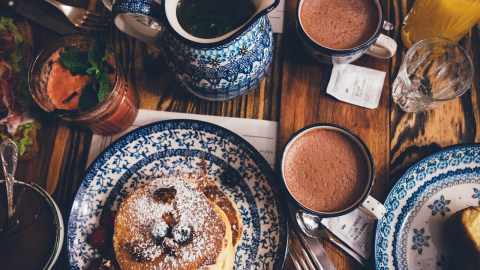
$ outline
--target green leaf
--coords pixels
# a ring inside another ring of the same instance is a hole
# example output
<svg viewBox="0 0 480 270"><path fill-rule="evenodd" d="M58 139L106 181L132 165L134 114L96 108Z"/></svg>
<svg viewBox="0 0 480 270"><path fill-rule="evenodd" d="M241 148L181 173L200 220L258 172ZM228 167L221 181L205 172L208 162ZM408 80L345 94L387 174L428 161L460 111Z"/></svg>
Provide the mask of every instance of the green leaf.
<svg viewBox="0 0 480 270"><path fill-rule="evenodd" d="M93 89L93 84L88 84L83 88L82 93L79 99L79 107L80 111L87 111L91 109L96 105L99 103L98 98L98 96L94 88Z"/></svg>
<svg viewBox="0 0 480 270"><path fill-rule="evenodd" d="M98 82L98 98L99 102L102 102L110 92L112 87L111 84L109 74L104 70L101 71Z"/></svg>
<svg viewBox="0 0 480 270"><path fill-rule="evenodd" d="M77 74L86 74L87 67L86 62L87 64L87 56L85 53L75 50L68 50L61 53L60 54L60 60L72 73Z"/></svg>
<svg viewBox="0 0 480 270"><path fill-rule="evenodd" d="M91 68L88 68L86 72L90 75L92 75L92 76L96 73L97 69L93 67L89 67Z"/></svg>
<svg viewBox="0 0 480 270"><path fill-rule="evenodd" d="M93 68L89 68L87 71L87 72L89 75L94 76L94 80L97 81L98 81L100 75L100 71L98 69L91 67Z"/></svg>
<svg viewBox="0 0 480 270"><path fill-rule="evenodd" d="M88 63L92 66L90 67L94 68L98 70L101 70L103 65L103 61L102 60L103 56L100 52L97 46L92 46L89 51L88 56Z"/></svg>

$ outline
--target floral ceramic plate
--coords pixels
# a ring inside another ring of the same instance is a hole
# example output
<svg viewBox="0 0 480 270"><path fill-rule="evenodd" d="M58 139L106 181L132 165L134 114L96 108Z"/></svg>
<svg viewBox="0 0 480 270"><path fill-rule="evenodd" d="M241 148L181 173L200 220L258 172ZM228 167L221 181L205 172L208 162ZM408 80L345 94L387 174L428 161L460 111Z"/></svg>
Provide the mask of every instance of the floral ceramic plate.
<svg viewBox="0 0 480 270"><path fill-rule="evenodd" d="M242 241L235 253L235 269L282 269L286 254L288 233L286 207L276 183L275 175L268 163L248 142L232 132L216 125L194 120L173 120L154 123L135 130L120 138L99 155L89 168L74 200L68 225L68 254L71 269L85 269L90 261L101 255L87 243L87 237L99 224L101 215L104 210L116 210L125 196L136 188L147 183L153 178L186 171L198 171L202 166L202 158L206 160L209 176L219 184L222 190L234 200L241 214L244 226ZM230 168L235 168L243 177L243 181L233 188L221 185L220 178L223 172Z"/></svg>
<svg viewBox="0 0 480 270"><path fill-rule="evenodd" d="M437 269L441 270L454 269L451 259L451 249L444 233L444 223L453 213L469 206L480 206L480 144L456 146L443 150L420 161L406 172L392 190L387 198L385 205L387 211L378 224L375 248L376 269L399 269L424 270Z"/></svg>

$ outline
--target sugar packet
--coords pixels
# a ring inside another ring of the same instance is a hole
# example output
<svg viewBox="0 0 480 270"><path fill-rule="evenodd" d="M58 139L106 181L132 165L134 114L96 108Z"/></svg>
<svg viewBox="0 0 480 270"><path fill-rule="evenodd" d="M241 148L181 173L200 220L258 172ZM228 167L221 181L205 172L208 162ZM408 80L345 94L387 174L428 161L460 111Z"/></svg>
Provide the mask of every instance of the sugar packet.
<svg viewBox="0 0 480 270"><path fill-rule="evenodd" d="M381 94L386 74L386 72L376 70L349 64L342 65L334 65L329 83L327 87L327 93L341 101L367 108L374 109L378 107Z"/></svg>
<svg viewBox="0 0 480 270"><path fill-rule="evenodd" d="M367 260L371 256L372 237L372 233L374 226L375 219L370 215L358 208L350 213L338 217L330 218L323 218L321 222L324 226L357 253Z"/></svg>

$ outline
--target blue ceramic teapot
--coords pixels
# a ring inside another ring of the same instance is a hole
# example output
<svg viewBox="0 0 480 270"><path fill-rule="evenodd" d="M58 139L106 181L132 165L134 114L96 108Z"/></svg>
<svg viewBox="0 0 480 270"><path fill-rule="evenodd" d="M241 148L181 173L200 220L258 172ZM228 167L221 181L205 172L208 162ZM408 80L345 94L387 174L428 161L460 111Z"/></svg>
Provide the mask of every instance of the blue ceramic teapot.
<svg viewBox="0 0 480 270"><path fill-rule="evenodd" d="M245 24L219 37L206 39L193 36L185 31L181 26L177 18L177 6L180 0L165 0L161 1L145 0L118 0L113 4L112 11L115 24L122 31L142 41L162 47L166 61L177 77L190 92L204 99L219 101L232 99L246 94L257 86L265 76L271 63L273 55L273 34L270 23L266 15L278 5L279 0L251 0L257 11Z"/></svg>

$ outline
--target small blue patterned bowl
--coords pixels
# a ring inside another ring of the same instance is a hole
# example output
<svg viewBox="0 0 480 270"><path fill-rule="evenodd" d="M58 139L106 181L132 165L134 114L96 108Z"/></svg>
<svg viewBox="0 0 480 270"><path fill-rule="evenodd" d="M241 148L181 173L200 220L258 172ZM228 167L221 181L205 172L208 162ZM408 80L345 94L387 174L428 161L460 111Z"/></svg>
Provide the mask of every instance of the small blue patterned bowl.
<svg viewBox="0 0 480 270"><path fill-rule="evenodd" d="M114 21L119 29L136 38L149 43L162 46L166 61L179 80L190 92L204 99L218 101L229 100L246 94L258 86L266 74L272 61L273 53L273 34L271 26L266 14L278 5L279 0L260 0L254 1L257 11L248 22L236 29L222 36L216 38L206 39L195 37L186 32L179 24L176 15L176 10L179 0L167 1L160 3L150 0L117 0L113 5L112 10Z"/></svg>

